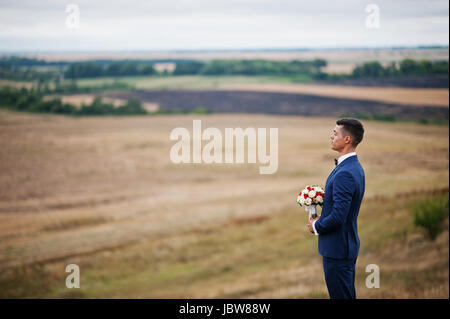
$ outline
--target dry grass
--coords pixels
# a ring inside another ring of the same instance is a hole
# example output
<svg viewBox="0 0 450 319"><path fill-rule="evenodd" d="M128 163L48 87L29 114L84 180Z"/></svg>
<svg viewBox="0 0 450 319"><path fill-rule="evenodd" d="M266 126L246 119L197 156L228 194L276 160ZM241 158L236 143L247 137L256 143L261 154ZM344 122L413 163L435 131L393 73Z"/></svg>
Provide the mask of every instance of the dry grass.
<svg viewBox="0 0 450 319"><path fill-rule="evenodd" d="M328 137L336 119L254 115L235 115L74 118L51 115L30 115L0 110L0 282L2 297L240 297L256 297L319 298L327 296L315 237L306 233L306 215L295 204L295 198L300 188L309 183L323 183L332 169L334 154L329 148ZM357 151L366 173L366 195L359 222L362 247L357 269L359 297L389 298L430 297L448 298L448 230L434 243L428 242L412 224L412 218L407 209L408 203L434 189L448 190L448 127L400 123L366 122L366 138ZM169 159L171 129L180 126L192 131L192 119L202 118L202 127L216 127L223 131L225 127L279 127L279 169L275 175L259 175L256 164L230 165L172 164ZM382 287L376 291L364 288L364 266L376 262L382 270ZM65 264L78 263L81 269L81 289L74 292L65 288Z"/></svg>
<svg viewBox="0 0 450 319"><path fill-rule="evenodd" d="M74 95L68 95L58 96L52 95L44 97L44 99L49 100L56 98L60 98L62 102L63 103L67 103L72 104L77 107L81 107L82 105L83 104L88 105L92 103L96 96L97 95L89 94L78 94Z"/></svg>
<svg viewBox="0 0 450 319"><path fill-rule="evenodd" d="M81 107L83 105L90 105L93 101L99 95L91 94L76 94L72 95L52 96L44 97L47 99L61 98L61 102L71 104L77 107ZM124 99L110 98L106 97L102 97L102 101L105 103L110 103L117 107L124 105L128 102ZM150 112L154 112L159 109L159 105L157 103L145 102L141 104L143 108Z"/></svg>
<svg viewBox="0 0 450 319"><path fill-rule="evenodd" d="M3 86L8 86L16 88L20 88L24 87L28 89L32 88L35 85L31 82L20 81L16 81L0 79L0 87Z"/></svg>

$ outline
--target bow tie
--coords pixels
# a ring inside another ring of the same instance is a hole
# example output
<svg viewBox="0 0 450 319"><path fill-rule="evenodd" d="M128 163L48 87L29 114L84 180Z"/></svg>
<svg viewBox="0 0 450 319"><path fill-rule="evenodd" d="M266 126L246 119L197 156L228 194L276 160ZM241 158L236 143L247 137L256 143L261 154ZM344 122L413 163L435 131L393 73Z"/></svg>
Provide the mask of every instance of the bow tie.
<svg viewBox="0 0 450 319"><path fill-rule="evenodd" d="M338 164L338 160L336 159L334 159L335 166L339 165Z"/></svg>

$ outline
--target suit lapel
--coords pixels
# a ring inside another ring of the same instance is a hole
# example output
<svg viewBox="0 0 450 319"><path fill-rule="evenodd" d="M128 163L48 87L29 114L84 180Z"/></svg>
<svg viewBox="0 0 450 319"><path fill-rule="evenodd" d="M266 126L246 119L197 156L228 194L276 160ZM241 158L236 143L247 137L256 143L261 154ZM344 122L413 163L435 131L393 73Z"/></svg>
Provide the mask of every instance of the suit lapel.
<svg viewBox="0 0 450 319"><path fill-rule="evenodd" d="M327 179L325 187L326 188L329 182L337 170L339 165L337 166L336 166L330 174L328 178Z"/></svg>
<svg viewBox="0 0 450 319"><path fill-rule="evenodd" d="M330 174L326 182L326 186L325 187L327 186L329 181L339 169L343 167L343 165L346 165L356 160L356 161L358 160L357 155L353 156L352 156L344 160L343 162L336 166Z"/></svg>

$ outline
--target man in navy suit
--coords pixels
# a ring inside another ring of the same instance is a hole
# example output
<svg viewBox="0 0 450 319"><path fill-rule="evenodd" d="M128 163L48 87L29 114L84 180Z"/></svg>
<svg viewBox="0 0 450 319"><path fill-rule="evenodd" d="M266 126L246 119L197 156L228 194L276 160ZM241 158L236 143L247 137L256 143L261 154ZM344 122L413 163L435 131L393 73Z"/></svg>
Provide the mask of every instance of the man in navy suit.
<svg viewBox="0 0 450 319"><path fill-rule="evenodd" d="M311 232L319 236L318 244L319 252L323 257L323 267L328 291L331 299L356 299L355 284L355 266L360 244L357 229L357 219L365 189L365 174L356 154L355 150L357 146L363 139L364 129L360 121L353 119L342 119L338 120L331 136L331 148L339 153L339 157L335 162L336 166L329 176L326 183L324 201L321 216L309 220L308 227Z"/></svg>

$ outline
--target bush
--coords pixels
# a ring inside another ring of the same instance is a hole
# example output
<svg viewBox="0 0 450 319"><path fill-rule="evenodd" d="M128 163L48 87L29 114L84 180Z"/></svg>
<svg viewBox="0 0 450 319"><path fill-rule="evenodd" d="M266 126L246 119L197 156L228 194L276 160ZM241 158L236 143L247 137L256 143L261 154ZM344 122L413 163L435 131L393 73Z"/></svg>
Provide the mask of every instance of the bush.
<svg viewBox="0 0 450 319"><path fill-rule="evenodd" d="M373 114L355 113L344 113L339 116L342 118L346 118L351 117L356 118L362 120L373 121L394 122L397 120L394 116L388 114L378 113Z"/></svg>
<svg viewBox="0 0 450 319"><path fill-rule="evenodd" d="M366 62L361 65L357 65L353 70L352 75L353 78L374 78L378 77L405 76L421 76L439 74L448 74L449 66L449 62L445 60L439 61L405 59L400 62L392 62L385 67L378 61L372 61Z"/></svg>
<svg viewBox="0 0 450 319"><path fill-rule="evenodd" d="M93 102L89 105L84 105L79 109L77 113L80 115L108 115L113 114L115 110L113 104L109 103L103 103L101 99L101 97L96 97Z"/></svg>
<svg viewBox="0 0 450 319"><path fill-rule="evenodd" d="M65 73L65 77L73 79L80 78L85 78L105 76L120 76L143 75L152 75L157 73L153 67L153 63L142 61L136 61L123 60L119 61L108 62L97 61L79 62L71 63Z"/></svg>
<svg viewBox="0 0 450 319"><path fill-rule="evenodd" d="M380 77L385 75L385 71L382 65L377 61L372 61L364 63L362 66L359 66L355 67L352 73L355 78L366 77Z"/></svg>
<svg viewBox="0 0 450 319"><path fill-rule="evenodd" d="M183 62L178 62L175 69L173 73L175 75L188 75L199 74L205 63L201 62L193 61L187 61Z"/></svg>
<svg viewBox="0 0 450 319"><path fill-rule="evenodd" d="M114 110L114 114L119 115L132 115L147 114L147 112L142 106L140 101L136 99L129 99L125 105L119 107Z"/></svg>
<svg viewBox="0 0 450 319"><path fill-rule="evenodd" d="M393 116L388 114L376 113L370 118L373 120L378 121L391 122L395 122L396 120L397 119Z"/></svg>
<svg viewBox="0 0 450 319"><path fill-rule="evenodd" d="M447 125L448 127L448 121L447 121L440 119L435 119L421 118L417 120L418 123L426 125Z"/></svg>
<svg viewBox="0 0 450 319"><path fill-rule="evenodd" d="M211 110L205 107L198 107L194 109L190 112L193 114L210 114L211 112Z"/></svg>
<svg viewBox="0 0 450 319"><path fill-rule="evenodd" d="M45 99L42 93L23 88L19 90L17 89L7 87L5 88L0 88L0 107L6 107L18 111L24 111L42 113L48 113L72 115L80 116L83 115L136 115L149 114L142 106L140 101L135 99L128 100L126 104L116 108L112 103L103 103L100 97L95 98L93 102L89 105L84 105L78 110L74 105L67 103L62 103L61 98L54 98L49 100Z"/></svg>
<svg viewBox="0 0 450 319"><path fill-rule="evenodd" d="M293 75L307 75L311 77L314 75L321 73L321 68L327 65L327 61L321 59L302 61L297 60L289 61L255 60L213 60L204 64L189 62L178 63L173 75L186 74L215 75L244 75L248 76L259 75L278 75L282 76Z"/></svg>
<svg viewBox="0 0 450 319"><path fill-rule="evenodd" d="M443 196L445 197L440 197L422 200L417 202L412 205L412 209L414 214L414 225L424 228L429 238L433 240L437 237L438 234L442 232L443 228L443 221L448 217L449 213L449 201L448 196Z"/></svg>

